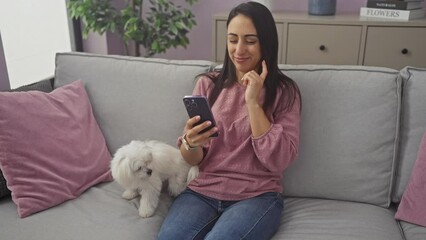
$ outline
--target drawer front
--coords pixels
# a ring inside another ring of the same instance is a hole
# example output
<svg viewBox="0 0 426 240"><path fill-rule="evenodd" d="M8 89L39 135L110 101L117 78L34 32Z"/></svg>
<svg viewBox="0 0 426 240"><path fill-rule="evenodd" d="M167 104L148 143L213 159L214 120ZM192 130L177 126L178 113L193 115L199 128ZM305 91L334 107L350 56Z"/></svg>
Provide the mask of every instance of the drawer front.
<svg viewBox="0 0 426 240"><path fill-rule="evenodd" d="M226 21L224 20L218 20L217 19L215 28L216 34L215 44L214 47L215 55L213 61L218 62L223 62L225 51L226 53L226 46L227 34Z"/></svg>
<svg viewBox="0 0 426 240"><path fill-rule="evenodd" d="M300 24L289 24L288 31L287 53L286 60L286 64L334 64L357 65L359 56L361 39L362 27L358 26L330 25Z"/></svg>
<svg viewBox="0 0 426 240"><path fill-rule="evenodd" d="M426 28L418 27L368 27L367 32L366 48L365 49L363 65L380 66L388 67L396 69L400 69L406 66L426 67L426 47L425 43L426 35Z"/></svg>
<svg viewBox="0 0 426 240"><path fill-rule="evenodd" d="M226 25L226 20L217 20L215 26L216 36L214 47L214 51L213 61L218 62L223 62L224 57L226 52L227 30ZM281 58L282 46L283 27L283 23L276 23L276 27L277 29L279 46L278 59L278 63L283 63Z"/></svg>

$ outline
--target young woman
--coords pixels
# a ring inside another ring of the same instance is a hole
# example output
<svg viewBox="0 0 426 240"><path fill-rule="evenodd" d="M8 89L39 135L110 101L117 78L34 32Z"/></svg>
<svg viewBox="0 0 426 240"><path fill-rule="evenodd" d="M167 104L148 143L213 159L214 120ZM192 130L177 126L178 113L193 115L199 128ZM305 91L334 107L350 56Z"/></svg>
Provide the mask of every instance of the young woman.
<svg viewBox="0 0 426 240"><path fill-rule="evenodd" d="M199 117L190 118L184 128L184 133L180 140L180 149L183 157L190 165L199 165L200 174L173 203L158 235L158 239L223 239L270 239L279 228L283 204L281 179L283 171L297 156L298 151L301 98L297 85L280 71L277 66L278 46L278 38L274 20L269 10L263 5L253 2L239 4L231 10L227 22L227 51L222 69L218 72L208 73L200 77L193 92L194 95L203 95L208 98L217 123L216 127L204 133L199 133L212 124L208 121L197 125ZM218 137L209 137L216 132L220 132Z"/></svg>

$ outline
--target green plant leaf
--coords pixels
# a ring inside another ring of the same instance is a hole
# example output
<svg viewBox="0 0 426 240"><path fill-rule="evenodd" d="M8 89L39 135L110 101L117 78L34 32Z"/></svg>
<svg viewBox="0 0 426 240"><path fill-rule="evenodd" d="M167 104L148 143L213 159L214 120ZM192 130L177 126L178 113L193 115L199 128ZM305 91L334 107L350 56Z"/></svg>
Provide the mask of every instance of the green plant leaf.
<svg viewBox="0 0 426 240"><path fill-rule="evenodd" d="M84 38L87 38L89 32L92 31L102 34L106 32L117 32L124 41L127 49L128 41L134 41L146 48L147 56L151 56L157 53L162 53L171 47L185 46L190 42L186 35L189 31L196 23L194 14L188 9L176 4L171 0L149 0L150 9L142 12L143 0L125 0L126 4L122 9L117 9L113 7L112 0L69 0L67 6L70 16L76 19L80 19L84 25L82 34ZM185 0L190 6L199 0Z"/></svg>
<svg viewBox="0 0 426 240"><path fill-rule="evenodd" d="M170 25L170 29L173 34L176 35L178 34L178 29L175 25L171 24L173 25Z"/></svg>
<svg viewBox="0 0 426 240"><path fill-rule="evenodd" d="M175 22L175 24L176 28L181 29L186 29L186 27L184 23L182 22Z"/></svg>

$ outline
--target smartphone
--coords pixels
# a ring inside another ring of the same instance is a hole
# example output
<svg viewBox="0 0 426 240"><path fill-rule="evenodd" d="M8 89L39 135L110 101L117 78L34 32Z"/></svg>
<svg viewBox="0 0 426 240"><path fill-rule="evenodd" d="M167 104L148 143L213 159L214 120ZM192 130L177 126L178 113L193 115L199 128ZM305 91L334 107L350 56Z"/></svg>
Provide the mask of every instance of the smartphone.
<svg viewBox="0 0 426 240"><path fill-rule="evenodd" d="M206 121L209 121L213 124L199 133L203 133L207 131L216 126L216 123L207 99L205 96L184 96L183 101L186 109L190 118L194 117L198 115L200 116L200 120L196 125L200 124ZM218 136L218 132L214 133L209 137L216 137Z"/></svg>

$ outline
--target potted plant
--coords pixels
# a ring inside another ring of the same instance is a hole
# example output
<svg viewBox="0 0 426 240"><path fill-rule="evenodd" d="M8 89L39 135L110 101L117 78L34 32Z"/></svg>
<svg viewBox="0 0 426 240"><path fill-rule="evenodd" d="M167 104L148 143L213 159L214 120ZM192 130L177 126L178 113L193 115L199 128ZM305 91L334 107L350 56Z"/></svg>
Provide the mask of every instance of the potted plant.
<svg viewBox="0 0 426 240"><path fill-rule="evenodd" d="M149 9L144 9L144 0L121 0L125 2L125 8L119 9L113 6L113 0L69 0L67 7L72 18L81 19L84 25L83 38L87 38L89 31L95 32L101 34L108 32L114 32L118 34L124 43L127 55L129 55L129 42L134 41L136 56L140 56L140 51L139 46L141 45L145 48L147 57L151 56L158 53L164 53L168 48L181 46L185 47L189 44L189 40L186 35L189 31L196 23L194 14L188 9L175 4L170 0L149 0ZM184 0L191 6L199 0Z"/></svg>

